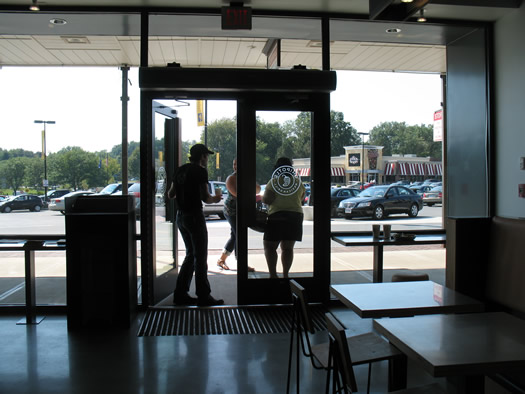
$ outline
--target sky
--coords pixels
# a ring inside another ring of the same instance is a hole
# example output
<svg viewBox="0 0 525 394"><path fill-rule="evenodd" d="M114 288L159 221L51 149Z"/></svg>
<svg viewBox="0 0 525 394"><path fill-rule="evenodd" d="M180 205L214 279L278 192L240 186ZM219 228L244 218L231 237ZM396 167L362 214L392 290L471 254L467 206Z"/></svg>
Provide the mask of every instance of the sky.
<svg viewBox="0 0 525 394"><path fill-rule="evenodd" d="M79 146L88 151L110 150L122 141L121 99L122 91L122 73L118 68L50 67L0 67L0 148L7 149L20 148L35 152L41 151L41 138L42 124L35 124L33 120L51 120L57 122L46 126L47 155L68 146ZM411 74L407 73L339 71L337 75L337 89L331 96L331 108L344 113L344 119L360 132L367 132L382 122L395 121L410 124L432 124L434 111L441 109L441 80L438 74ZM140 131L140 92L138 81L138 69L129 70L128 101L128 141L139 141ZM182 139L186 141L199 140L203 128L197 126L195 106L193 100L190 106L183 105L175 107L182 122ZM231 118L236 115L236 103L232 101L209 101L208 106L208 122L226 117ZM294 119L297 113L272 113L260 113L265 121L282 123L289 119Z"/></svg>

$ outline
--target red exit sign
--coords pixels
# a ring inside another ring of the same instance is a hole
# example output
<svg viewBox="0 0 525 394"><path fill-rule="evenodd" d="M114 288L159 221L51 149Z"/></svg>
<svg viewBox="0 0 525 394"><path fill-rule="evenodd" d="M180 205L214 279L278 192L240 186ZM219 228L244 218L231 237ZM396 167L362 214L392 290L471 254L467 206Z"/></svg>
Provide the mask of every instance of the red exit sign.
<svg viewBox="0 0 525 394"><path fill-rule="evenodd" d="M247 30L251 30L252 26L252 9L249 7L222 7L222 30L239 30L243 29Z"/></svg>

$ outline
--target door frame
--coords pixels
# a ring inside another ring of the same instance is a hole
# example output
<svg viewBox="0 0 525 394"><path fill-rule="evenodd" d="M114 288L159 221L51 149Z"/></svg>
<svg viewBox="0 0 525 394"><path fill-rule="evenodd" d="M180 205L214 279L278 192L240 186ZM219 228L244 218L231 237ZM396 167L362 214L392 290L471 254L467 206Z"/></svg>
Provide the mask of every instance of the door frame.
<svg viewBox="0 0 525 394"><path fill-rule="evenodd" d="M255 110L306 110L312 113L312 198L314 202L314 277L296 279L308 289L310 301L327 301L329 297L330 271L330 94L336 88L336 75L334 71L302 70L202 69L166 68L144 68L139 69L139 83L141 90L141 153L146 152L141 160L141 233L143 289L143 305L147 306L155 304L155 263L156 259L155 240L154 159L153 155L154 135L152 128L152 104L154 100L179 98L199 100L236 100L238 104L238 120L237 145L252 149L238 149L239 177L239 209L237 233L238 251L238 304L283 303L288 301L290 296L287 280L247 279L247 226L250 215L254 215L255 195L249 189L250 183L245 182L255 171L255 155L248 152L255 152Z"/></svg>

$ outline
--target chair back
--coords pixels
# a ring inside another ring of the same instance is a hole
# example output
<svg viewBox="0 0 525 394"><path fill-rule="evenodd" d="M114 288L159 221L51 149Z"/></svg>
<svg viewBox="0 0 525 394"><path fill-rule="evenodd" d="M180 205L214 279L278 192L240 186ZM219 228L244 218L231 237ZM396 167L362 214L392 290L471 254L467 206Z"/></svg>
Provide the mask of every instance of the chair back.
<svg viewBox="0 0 525 394"><path fill-rule="evenodd" d="M292 295L293 302L295 307L298 308L298 314L303 326L303 329L311 333L314 333L314 327L310 309L307 302L305 289L299 283L294 280L290 280L290 287Z"/></svg>
<svg viewBox="0 0 525 394"><path fill-rule="evenodd" d="M330 351L334 362L334 374L339 373L343 383L343 386L350 388L351 392L357 392L357 385L354 372L344 327L330 314L326 314L325 316L330 339L331 347Z"/></svg>

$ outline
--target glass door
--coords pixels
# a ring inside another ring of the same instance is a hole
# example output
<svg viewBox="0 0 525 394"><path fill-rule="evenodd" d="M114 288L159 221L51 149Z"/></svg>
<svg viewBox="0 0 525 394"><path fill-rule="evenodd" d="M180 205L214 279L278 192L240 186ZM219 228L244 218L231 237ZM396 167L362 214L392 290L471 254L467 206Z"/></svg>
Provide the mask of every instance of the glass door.
<svg viewBox="0 0 525 394"><path fill-rule="evenodd" d="M290 300L289 279L300 281L317 298L327 297L327 284L323 283L330 268L327 264L318 264L324 259L315 251L319 244L314 241L322 226L316 225L324 222L329 216L318 215L313 192L318 180L315 176L312 166L318 156L319 161L329 143L323 142L316 146L315 141L327 130L322 125L322 114L323 106L316 95L292 94L268 94L256 94L238 102L238 146L244 147L238 151L238 230L239 259L238 264L238 304L284 303ZM270 223L264 233L253 230L257 208L268 213ZM323 170L319 170L319 185L329 194L329 175L327 185L323 185ZM277 198L272 202L268 201L272 194ZM257 194L258 184L262 188Z"/></svg>

